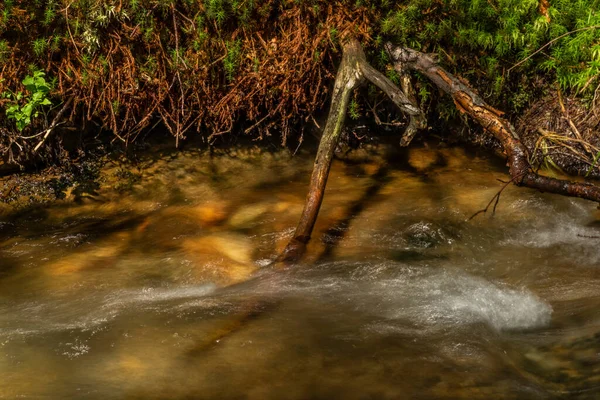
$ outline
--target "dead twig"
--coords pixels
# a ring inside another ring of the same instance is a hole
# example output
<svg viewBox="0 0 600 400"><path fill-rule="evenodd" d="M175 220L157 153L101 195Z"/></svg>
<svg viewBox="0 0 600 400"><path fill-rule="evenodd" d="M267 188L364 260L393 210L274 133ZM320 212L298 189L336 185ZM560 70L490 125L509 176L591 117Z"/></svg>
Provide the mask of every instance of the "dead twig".
<svg viewBox="0 0 600 400"><path fill-rule="evenodd" d="M43 145L59 122L61 117L73 101L73 97L70 97L63 105L61 109L57 114L48 128L44 132L34 136L38 136L42 133L44 134L42 139L35 147L33 151L35 154L42 145Z"/></svg>
<svg viewBox="0 0 600 400"><path fill-rule="evenodd" d="M507 182L503 182L504 184L500 190L495 194L485 208L480 210L475 213L468 219L469 221L473 219L480 214L486 214L493 202L494 204L492 211L492 216L494 216L496 212L497 207L499 203L500 197L502 193L510 184L515 182L519 177L515 177Z"/></svg>

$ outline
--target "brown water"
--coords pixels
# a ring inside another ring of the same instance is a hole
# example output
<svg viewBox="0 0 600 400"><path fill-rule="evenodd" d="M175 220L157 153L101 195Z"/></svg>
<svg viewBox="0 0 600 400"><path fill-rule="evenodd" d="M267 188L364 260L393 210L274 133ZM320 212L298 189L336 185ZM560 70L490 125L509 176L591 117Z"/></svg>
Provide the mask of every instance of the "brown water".
<svg viewBox="0 0 600 400"><path fill-rule="evenodd" d="M292 233L303 205L312 159L308 155L259 154L242 158L216 157L190 152L143 162L140 181L123 193L105 188L95 195L16 215L5 213L0 221L0 398L65 399L522 399L570 398L593 399L600 397L600 218L592 203L510 187L503 192L496 216L468 217L485 206L507 178L502 162L453 149L425 149L335 162L307 262L277 273L264 267L281 250ZM119 173L119 165L103 172L108 177Z"/></svg>

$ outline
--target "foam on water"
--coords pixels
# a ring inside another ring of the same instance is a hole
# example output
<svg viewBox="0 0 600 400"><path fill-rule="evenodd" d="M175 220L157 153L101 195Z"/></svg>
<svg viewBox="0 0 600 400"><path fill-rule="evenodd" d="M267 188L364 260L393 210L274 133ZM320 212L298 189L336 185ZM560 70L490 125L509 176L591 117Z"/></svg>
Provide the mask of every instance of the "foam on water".
<svg viewBox="0 0 600 400"><path fill-rule="evenodd" d="M584 245L594 246L598 244L589 239L598 239L600 231L597 228L585 226L578 222L565 218L550 226L542 227L534 227L521 233L515 238L509 239L503 242L503 244L521 244L529 247L546 248L561 244Z"/></svg>
<svg viewBox="0 0 600 400"><path fill-rule="evenodd" d="M40 334L53 331L61 331L78 329L85 330L93 329L110 321L128 310L159 310L165 302L201 297L214 292L216 285L210 284L170 288L147 288L120 290L109 293L98 292L76 298L47 299L36 302L10 303L0 306L0 337L22 336Z"/></svg>
<svg viewBox="0 0 600 400"><path fill-rule="evenodd" d="M564 256L571 260L576 259L577 264L594 265L600 263L600 253L597 248L600 243L600 230L598 226L590 225L589 213L582 217L578 214L576 209L570 209L571 213L554 213L552 220L545 220L541 218L533 223L528 224L510 237L500 242L500 245L510 247L521 246L537 249L544 249L555 250L556 256L560 257ZM564 247L565 251L559 249Z"/></svg>
<svg viewBox="0 0 600 400"><path fill-rule="evenodd" d="M497 331L534 329L549 325L553 307L526 288L515 288L489 281L454 268L410 267L397 262L387 261L382 263L344 262L322 264L312 269L304 270L300 267L288 273L277 273L264 276L237 289L219 292L207 297L218 297L219 302L237 303L249 295L299 298L317 302L313 307L320 307L319 303L326 302L353 309L365 314L383 318L392 323L414 325L429 329L442 328L478 323L484 323ZM191 308L204 308L213 304L207 299L196 299L179 305L180 309Z"/></svg>
<svg viewBox="0 0 600 400"><path fill-rule="evenodd" d="M373 287L374 292L382 291L389 294L385 300L384 315L391 319L410 319L420 324L441 326L470 324L482 322L497 330L530 329L546 326L550 322L552 307L526 289L519 290L494 284L481 278L468 275L461 271L442 271L420 279L397 279L380 282ZM396 302L403 306L394 308Z"/></svg>
<svg viewBox="0 0 600 400"><path fill-rule="evenodd" d="M112 305L119 304L125 305L131 303L148 303L189 298L194 298L206 295L215 291L216 285L210 283L208 284L170 288L154 288L150 287L141 289L133 290L118 291L113 295L109 296L105 307L111 307Z"/></svg>
<svg viewBox="0 0 600 400"><path fill-rule="evenodd" d="M303 298L316 302L313 306L320 307L318 303L332 303L341 307L353 309L362 314L384 319L393 324L434 329L478 323L484 323L496 330L530 329L542 327L549 323L553 311L550 306L526 288L512 288L451 268L410 267L396 262L387 261L382 263L342 262L321 265L313 269L299 269L268 274L236 287L219 290L211 284L170 288L145 288L96 293L80 297L76 302L69 298L6 305L0 307L0 336L27 335L55 331L75 329L87 330L102 326L126 312L158 312L177 313L190 309L208 313L215 307L220 307L224 313L234 313L241 309L249 297Z"/></svg>
<svg viewBox="0 0 600 400"><path fill-rule="evenodd" d="M266 285L254 289L258 291L279 291L280 295L301 296L324 301L349 304L361 312L384 318L392 322L407 323L429 328L434 327L447 328L453 325L459 326L467 324L484 323L496 330L534 329L549 325L552 313L552 307L526 288L513 288L481 278L453 268L410 267L396 262L378 263L334 263L319 266L320 273L344 270L343 277L337 273L327 276L290 276L275 287Z"/></svg>

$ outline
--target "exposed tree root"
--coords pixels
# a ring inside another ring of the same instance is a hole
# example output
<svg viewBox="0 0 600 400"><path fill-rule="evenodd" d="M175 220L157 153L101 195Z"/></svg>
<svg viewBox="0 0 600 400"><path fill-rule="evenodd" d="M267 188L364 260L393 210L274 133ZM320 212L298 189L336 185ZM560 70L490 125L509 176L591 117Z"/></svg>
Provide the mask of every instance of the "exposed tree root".
<svg viewBox="0 0 600 400"><path fill-rule="evenodd" d="M386 48L395 64L395 68L400 72L410 69L420 72L428 78L447 94L451 95L458 109L462 112L468 114L500 141L507 157L510 174L516 186L524 186L548 192L600 202L600 187L592 184L567 181L548 177L537 174L530 165L528 152L510 122L502 117L503 113L486 104L473 90L464 83L439 66L433 58L426 54L411 49L395 46L388 42Z"/></svg>

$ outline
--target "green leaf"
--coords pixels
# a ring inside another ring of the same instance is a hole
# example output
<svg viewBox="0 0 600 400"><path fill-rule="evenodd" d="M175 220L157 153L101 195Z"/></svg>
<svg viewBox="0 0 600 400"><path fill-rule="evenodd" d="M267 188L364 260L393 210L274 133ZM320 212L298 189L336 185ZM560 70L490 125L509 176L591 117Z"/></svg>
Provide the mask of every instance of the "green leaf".
<svg viewBox="0 0 600 400"><path fill-rule="evenodd" d="M31 116L33 109L33 104L31 103L29 103L25 105L21 110L22 113L27 116Z"/></svg>
<svg viewBox="0 0 600 400"><path fill-rule="evenodd" d="M19 106L15 104L11 105L12 106L7 107L6 112L7 118L12 119L16 119L16 115L19 110Z"/></svg>
<svg viewBox="0 0 600 400"><path fill-rule="evenodd" d="M19 131L22 131L25 127L27 125L25 121L21 120L17 120L16 124Z"/></svg>
<svg viewBox="0 0 600 400"><path fill-rule="evenodd" d="M26 87L35 86L34 82L34 78L31 76L27 76L22 82L22 84Z"/></svg>

